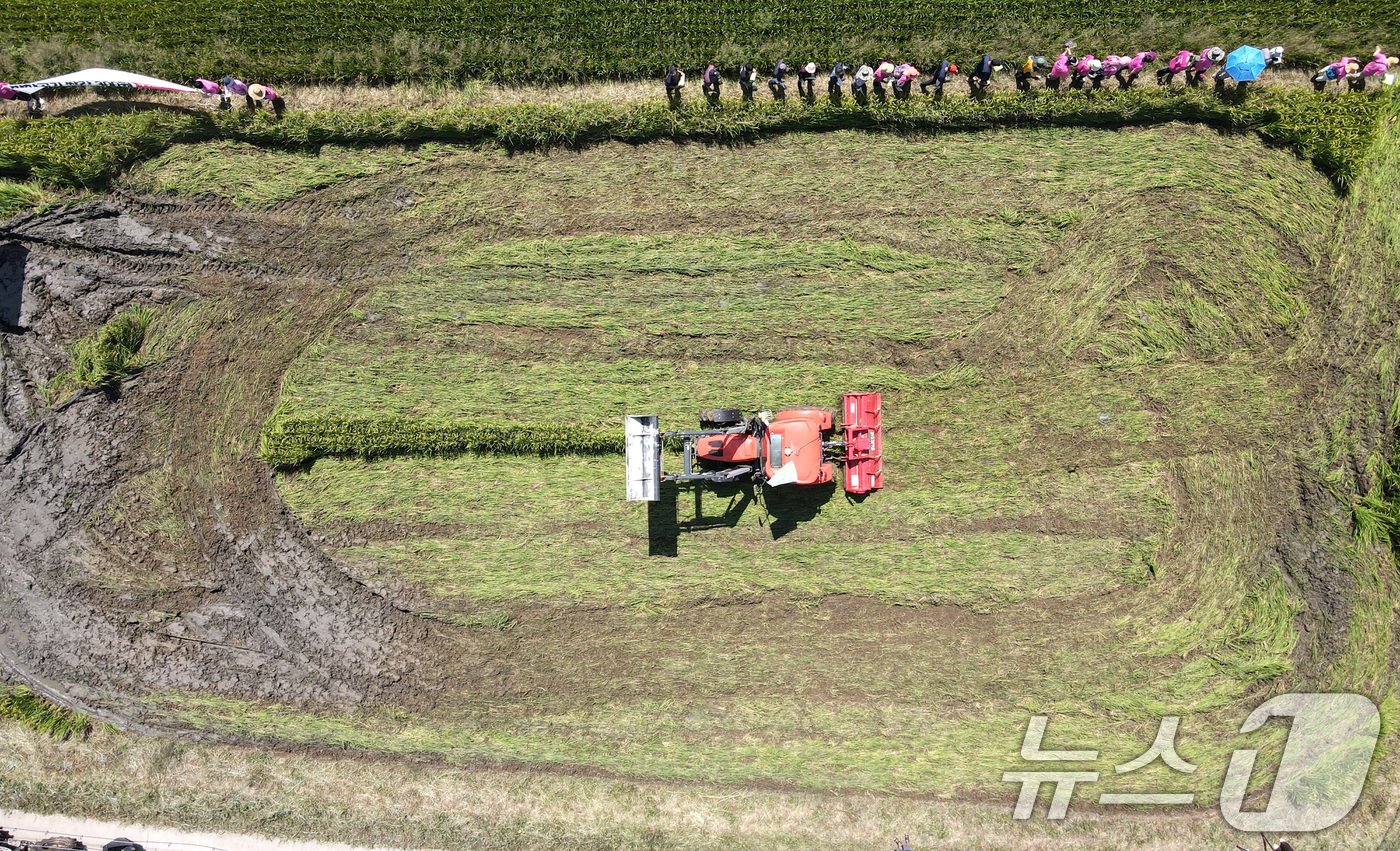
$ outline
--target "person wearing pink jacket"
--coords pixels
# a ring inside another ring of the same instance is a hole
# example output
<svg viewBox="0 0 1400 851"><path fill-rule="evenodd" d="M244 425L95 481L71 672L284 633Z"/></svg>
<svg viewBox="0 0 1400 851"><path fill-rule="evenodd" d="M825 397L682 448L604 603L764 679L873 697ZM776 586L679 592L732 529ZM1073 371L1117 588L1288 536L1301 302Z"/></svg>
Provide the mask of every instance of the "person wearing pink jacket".
<svg viewBox="0 0 1400 851"><path fill-rule="evenodd" d="M1156 61L1157 55L1154 51L1143 51L1137 53L1129 59L1125 63L1115 75L1121 89L1131 88L1147 63Z"/></svg>
<svg viewBox="0 0 1400 851"><path fill-rule="evenodd" d="M0 81L0 100L20 100L27 103L29 117L42 117L45 105L45 101L35 93L31 93L14 87L9 83Z"/></svg>
<svg viewBox="0 0 1400 851"><path fill-rule="evenodd" d="M1055 60L1046 76L1046 88L1050 90L1058 90L1063 82L1072 75L1071 67L1075 61L1068 45L1065 50Z"/></svg>
<svg viewBox="0 0 1400 851"><path fill-rule="evenodd" d="M1093 78L1098 72L1102 64L1091 54L1086 54L1074 64L1074 72L1070 84L1070 88L1076 90L1082 89L1085 80Z"/></svg>
<svg viewBox="0 0 1400 851"><path fill-rule="evenodd" d="M205 97L212 97L217 96L219 100L219 109L226 110L231 108L231 99L228 91L221 83L205 78L196 78L195 82L197 87Z"/></svg>
<svg viewBox="0 0 1400 851"><path fill-rule="evenodd" d="M1361 67L1357 58L1345 56L1321 68L1311 79L1315 91L1322 92L1329 82L1338 82L1353 75L1359 75Z"/></svg>
<svg viewBox="0 0 1400 851"><path fill-rule="evenodd" d="M897 68L893 84L893 89L897 99L908 99L910 94L913 82L921 76L920 70L911 63L904 63Z"/></svg>
<svg viewBox="0 0 1400 851"><path fill-rule="evenodd" d="M1159 86L1170 85L1177 74L1185 72L1192 64L1196 58L1190 51L1183 49L1169 59L1167 65L1156 72L1156 81Z"/></svg>
<svg viewBox="0 0 1400 851"><path fill-rule="evenodd" d="M873 88L878 98L883 102L886 98L885 83L895 76L895 66L893 62L886 60L879 63L874 71L873 80Z"/></svg>
<svg viewBox="0 0 1400 851"><path fill-rule="evenodd" d="M1388 56L1382 52L1378 45L1371 61L1361 67L1356 77L1356 82L1350 87L1355 91L1364 90L1368 78L1381 78L1400 65L1400 57Z"/></svg>
<svg viewBox="0 0 1400 851"><path fill-rule="evenodd" d="M1225 51L1217 46L1211 46L1196 54L1194 59L1186 70L1184 79L1189 87L1199 87L1202 78L1213 66L1224 61L1226 57Z"/></svg>

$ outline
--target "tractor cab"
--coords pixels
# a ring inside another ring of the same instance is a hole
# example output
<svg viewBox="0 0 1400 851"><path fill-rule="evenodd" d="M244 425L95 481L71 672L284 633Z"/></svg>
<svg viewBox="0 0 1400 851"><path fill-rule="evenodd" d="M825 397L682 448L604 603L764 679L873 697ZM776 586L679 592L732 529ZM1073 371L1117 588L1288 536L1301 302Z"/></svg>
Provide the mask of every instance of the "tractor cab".
<svg viewBox="0 0 1400 851"><path fill-rule="evenodd" d="M790 484L806 485L825 484L834 480L834 465L826 459L827 442L834 430L832 412L821 408L798 408L779 411L768 424L762 441L761 456L765 481L771 486Z"/></svg>

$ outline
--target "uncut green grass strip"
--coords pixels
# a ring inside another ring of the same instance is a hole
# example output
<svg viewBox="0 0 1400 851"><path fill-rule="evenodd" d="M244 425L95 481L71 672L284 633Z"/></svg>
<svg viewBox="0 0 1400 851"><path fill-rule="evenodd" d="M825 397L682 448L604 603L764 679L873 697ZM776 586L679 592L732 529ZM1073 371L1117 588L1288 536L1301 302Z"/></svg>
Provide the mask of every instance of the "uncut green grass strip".
<svg viewBox="0 0 1400 851"><path fill-rule="evenodd" d="M672 110L663 103L636 105L593 103L570 105L533 104L413 112L395 109L291 112L282 120L243 112L198 114L140 113L115 116L13 121L0 124L0 176L36 179L57 186L101 187L135 163L158 155L173 144L225 139L276 148L303 149L329 144L374 145L444 142L497 144L513 149L584 145L605 140L640 142L665 138L735 143L773 133L854 129L911 132L1043 124L1104 127L1195 121L1226 128L1256 130L1268 139L1289 145L1342 184L1351 179L1369 149L1381 104L1400 98L1393 92L1348 98L1295 90L1261 90L1242 100L1201 92L1143 89L1125 92L1001 94L984 99L917 100L873 106L817 104L687 105Z"/></svg>

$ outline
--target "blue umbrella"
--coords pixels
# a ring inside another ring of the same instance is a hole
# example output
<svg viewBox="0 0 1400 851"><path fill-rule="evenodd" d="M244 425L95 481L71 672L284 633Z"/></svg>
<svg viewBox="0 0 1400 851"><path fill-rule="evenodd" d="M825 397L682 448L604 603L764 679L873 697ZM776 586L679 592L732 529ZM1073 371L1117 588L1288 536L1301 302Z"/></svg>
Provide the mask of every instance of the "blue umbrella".
<svg viewBox="0 0 1400 851"><path fill-rule="evenodd" d="M1251 46L1245 45L1234 50L1227 56L1225 68L1227 74L1234 80L1238 82L1247 82L1256 80L1266 67L1266 60L1263 51Z"/></svg>

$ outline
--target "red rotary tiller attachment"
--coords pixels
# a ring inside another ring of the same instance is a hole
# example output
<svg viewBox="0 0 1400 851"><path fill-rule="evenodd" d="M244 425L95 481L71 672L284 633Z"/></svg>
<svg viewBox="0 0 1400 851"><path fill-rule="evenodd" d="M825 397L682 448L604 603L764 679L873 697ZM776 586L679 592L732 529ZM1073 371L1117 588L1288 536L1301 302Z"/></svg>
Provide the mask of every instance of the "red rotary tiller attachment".
<svg viewBox="0 0 1400 851"><path fill-rule="evenodd" d="M845 468L844 487L847 493L862 495L883 487L883 457L882 398L878 392L843 394L844 464Z"/></svg>

